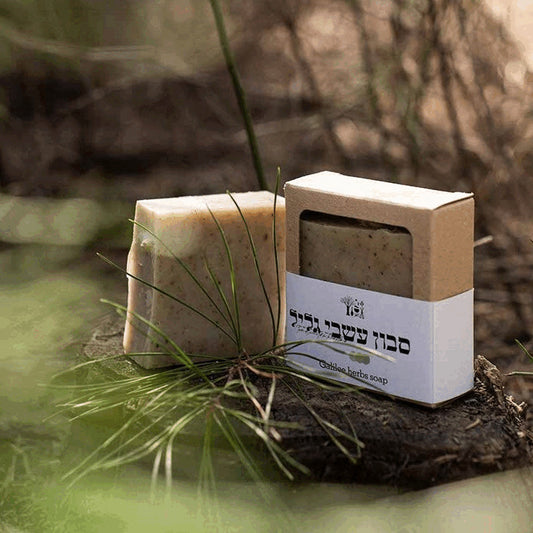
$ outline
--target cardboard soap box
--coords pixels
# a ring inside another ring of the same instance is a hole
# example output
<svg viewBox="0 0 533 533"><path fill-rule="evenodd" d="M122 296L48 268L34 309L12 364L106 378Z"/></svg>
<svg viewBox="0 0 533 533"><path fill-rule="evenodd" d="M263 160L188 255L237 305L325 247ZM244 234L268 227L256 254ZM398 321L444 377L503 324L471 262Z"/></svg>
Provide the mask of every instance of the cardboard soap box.
<svg viewBox="0 0 533 533"><path fill-rule="evenodd" d="M287 237L287 289L286 342L306 341L287 352L288 364L327 377L434 407L461 395L473 388L473 237L474 199L471 193L445 192L346 176L330 172L322 172L287 182L285 186Z"/></svg>

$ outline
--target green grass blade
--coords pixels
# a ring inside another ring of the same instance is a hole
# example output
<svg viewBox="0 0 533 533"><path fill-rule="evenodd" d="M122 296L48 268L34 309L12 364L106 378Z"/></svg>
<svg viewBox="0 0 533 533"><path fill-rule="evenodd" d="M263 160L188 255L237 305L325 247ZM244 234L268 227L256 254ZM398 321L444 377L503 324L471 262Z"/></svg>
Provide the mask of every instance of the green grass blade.
<svg viewBox="0 0 533 533"><path fill-rule="evenodd" d="M247 427L263 442L275 463L284 475L290 480L294 480L294 476L287 466L283 463L283 458L294 467L305 473L309 473L309 470L305 466L293 459L290 454L277 445L268 434L261 426L262 425L253 422L247 417L241 415L241 413L234 411L228 411L233 417Z"/></svg>
<svg viewBox="0 0 533 533"><path fill-rule="evenodd" d="M172 347L175 352L170 352L170 355L174 355L175 359L189 368L193 368L194 364L188 355L167 335L157 326L147 319L143 317L136 312L132 311L128 311L127 307L117 303L102 298L100 301L113 307L119 311L133 316L147 326L156 333L167 343Z"/></svg>
<svg viewBox="0 0 533 533"><path fill-rule="evenodd" d="M204 286L195 275L183 260L180 259L157 235L146 226L132 219L129 219L130 222L138 226L147 232L157 240L169 253L178 264L187 274L193 282L202 292L224 320L231 329L233 325L229 322L228 318L212 297Z"/></svg>
<svg viewBox="0 0 533 533"><path fill-rule="evenodd" d="M131 418L109 437L106 441L96 448L79 463L64 475L62 479L72 479L70 484L73 485L90 471L96 470L101 467L103 460L96 461L95 459L102 453L104 449L108 447L122 436L126 429L140 419L142 415L138 413L134 413ZM149 430L153 424L149 425L147 424L143 431L139 432L138 436ZM114 453L118 452L119 447L116 449L106 456L109 457ZM157 401L158 396L154 396L153 402ZM127 445L128 443L122 445Z"/></svg>
<svg viewBox="0 0 533 533"><path fill-rule="evenodd" d="M355 464L360 456L360 451L365 445L357 438L355 434L351 435L347 433L334 424L326 420L318 414L296 389L288 384L285 384L293 394L308 411L328 436L328 437L348 459ZM339 437L346 439L357 447L357 453L355 456L339 439Z"/></svg>
<svg viewBox="0 0 533 533"><path fill-rule="evenodd" d="M228 262L231 285L231 289L234 308L234 318L236 325L236 342L239 354L243 348L242 344L241 325L239 311L236 276L232 254L229 245L226 235L221 225L208 205L207 208L217 228L222 239Z"/></svg>
<svg viewBox="0 0 533 533"><path fill-rule="evenodd" d="M282 308L281 293L281 284L279 262L277 243L277 202L281 180L281 170L278 166L277 171L274 195L273 218L272 230L273 238L273 247L275 266L277 289L277 312L275 332L275 338L277 342L279 334L281 319Z"/></svg>
<svg viewBox="0 0 533 533"><path fill-rule="evenodd" d="M533 354L531 354L525 346L517 339L515 339L515 341L524 353L533 361Z"/></svg>
<svg viewBox="0 0 533 533"><path fill-rule="evenodd" d="M335 352L345 355L351 355L344 349L336 347L338 346L352 348L356 350L362 351L370 355L384 359L392 363L396 362L395 358L377 350L365 347L358 344L351 343L329 339L307 339L305 340L301 340L283 343L277 346L276 349L283 348L290 354L289 350L293 347L296 348L306 344L317 344L325 347Z"/></svg>
<svg viewBox="0 0 533 533"><path fill-rule="evenodd" d="M107 263L116 268L127 276L151 288L175 301L202 317L218 329L234 343L237 344L235 339L218 323L204 313L200 311L183 300L152 284L132 274L127 272L127 270L121 267L101 254L96 254Z"/></svg>
<svg viewBox="0 0 533 533"><path fill-rule="evenodd" d="M216 290L219 295L228 314L231 328L236 338L238 337L238 330L236 322L234 320L227 297L222 289L220 281L217 278L214 272L208 263L206 258L204 258L204 264L210 278Z"/></svg>
<svg viewBox="0 0 533 533"><path fill-rule="evenodd" d="M225 409L219 409L213 413L213 417L218 426L228 442L239 458L249 475L251 479L257 483L261 483L264 480L260 469L235 430L229 419Z"/></svg>
<svg viewBox="0 0 533 533"><path fill-rule="evenodd" d="M151 498L152 502L155 501L156 491L157 485L157 481L159 473L163 449L159 449L156 453L153 463L151 478Z"/></svg>
<svg viewBox="0 0 533 533"><path fill-rule="evenodd" d="M273 338L272 345L275 346L277 338L276 325L271 303L264 282L263 277L261 273L257 254L257 250L248 224L240 207L233 196L229 191L226 191L237 209L241 219L244 225L250 247L252 254L254 265L268 309L272 324L273 334Z"/></svg>
<svg viewBox="0 0 533 533"><path fill-rule="evenodd" d="M211 496L215 494L215 488L216 488L212 454L213 434L213 420L211 412L207 412L202 447L202 451L199 474L199 497Z"/></svg>
<svg viewBox="0 0 533 533"><path fill-rule="evenodd" d="M304 364L304 363L292 361L290 367L299 371L293 374L304 380L304 375L312 376L310 381L314 381L315 376L326 381L331 382L336 381L335 374L342 374L354 381L372 389L386 394L381 388L361 378L352 376L346 371L340 369L333 371L333 370L319 374L317 374L317 369L313 367ZM320 358L312 356L304 352L293 352L294 355L302 356L317 362L323 361ZM357 385L352 384L352 387L357 387Z"/></svg>
<svg viewBox="0 0 533 533"><path fill-rule="evenodd" d="M223 14L218 0L209 0L215 21L220 44L225 60L228 72L231 78L242 119L243 119L258 183L260 188L264 190L269 190L265 178L259 148L247 102L246 95L241 82L234 57L231 50L225 26Z"/></svg>

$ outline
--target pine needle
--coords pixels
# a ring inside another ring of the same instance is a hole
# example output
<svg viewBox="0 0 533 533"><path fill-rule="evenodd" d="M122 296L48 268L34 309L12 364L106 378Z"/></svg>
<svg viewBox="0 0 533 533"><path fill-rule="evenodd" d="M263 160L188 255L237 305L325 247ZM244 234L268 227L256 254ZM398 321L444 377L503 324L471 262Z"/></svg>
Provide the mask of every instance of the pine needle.
<svg viewBox="0 0 533 533"><path fill-rule="evenodd" d="M205 268L220 300L220 304L182 260L173 255L179 265L208 300L229 330L191 304L129 273L108 259L101 257L120 271L194 312L219 330L235 344L236 354L235 358L209 359L209 354L188 354L157 325L122 305L102 300L137 327L146 328L145 334L179 365L175 368L127 378L104 378L96 383L52 384L53 388L69 392L73 396L58 405L58 413L67 413L75 420L119 408L123 411L123 419L104 441L65 474L65 478L74 483L93 470L115 468L152 456L151 489L154 498L160 476L164 477L167 494L172 490L176 442L186 442L192 428L202 433L201 455L198 469L199 491L208 499L216 494L215 435L221 437L233 452L266 499L271 497L264 483L264 472L251 450L250 439L261 444L284 477L293 481L296 472L307 476L311 473L307 467L296 460L283 446L283 430L301 430L297 423L276 420L272 415L278 384L282 383L308 411L332 444L352 462L357 462L363 447L348 420L348 432L315 410L300 391L300 386L313 387L317 392L332 391L352 394L359 391L353 380L380 390L366 381L350 376L352 383L338 382L334 373L317 375L312 367L302 363L287 364L285 354L297 355L309 361L320 361L317 357L304 351L309 345L320 345L333 353L348 356L353 350L394 362L393 358L365 347L333 340L318 339L276 344L281 320L281 287L276 229L276 200L281 176L278 168L272 230L277 284L277 317L265 286L254 240L244 214L233 196L228 192L241 218L272 327L272 347L260 353L247 354L242 345L241 322L236 275L231 248L223 227L208 206L209 212L216 226L225 250L231 287L231 300L224 292L214 271L205 260ZM98 360L84 362L58 374L61 380L93 365L100 365L123 356L112 355ZM268 380L268 387L262 397L252 379ZM135 223L148 232L172 254L166 245L145 226ZM143 356L160 355L159 351L128 355Z"/></svg>

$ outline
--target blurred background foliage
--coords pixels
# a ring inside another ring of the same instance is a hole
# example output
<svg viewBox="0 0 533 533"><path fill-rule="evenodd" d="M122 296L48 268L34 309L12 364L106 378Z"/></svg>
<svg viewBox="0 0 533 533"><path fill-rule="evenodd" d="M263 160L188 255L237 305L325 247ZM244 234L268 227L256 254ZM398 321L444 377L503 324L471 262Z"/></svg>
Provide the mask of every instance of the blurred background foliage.
<svg viewBox="0 0 533 533"><path fill-rule="evenodd" d="M225 20L256 130L265 172L272 184L279 165L286 180L324 169L367 177L448 190L469 190L477 196L477 237L493 236L493 242L480 248L477 274L480 312L485 313L480 340L497 330L507 346L515 337L529 343L533 320L527 272L533 262L530 238L533 233L531 202L533 194L533 161L532 80L533 48L526 21L533 21L533 6L522 0L502 2L475 0L263 0L256 2L222 1ZM208 0L47 0L1 0L0 5L0 190L0 208L4 223L1 239L14 243L16 235L30 235L26 205L19 197L82 198L96 202L93 219L102 220L103 230L79 222L88 235L73 240L90 243L112 235L138 198L258 189L242 120L222 56ZM42 227L48 224L32 207L30 219ZM121 228L122 244L128 246L128 229ZM483 303L503 305L505 313Z"/></svg>
<svg viewBox="0 0 533 533"><path fill-rule="evenodd" d="M90 329L101 295L124 302L125 280L91 258L96 248L123 262L132 230L126 222L139 198L258 189L242 121L221 52L208 0L0 0L0 330L3 334L0 391L0 521L24 527L55 530L62 515L66 530L72 530L58 498L45 513L36 485L55 468L63 449L64 429L35 431L40 417L49 414L48 398L37 385L67 363L59 346ZM533 39L533 8L527 0L222 0L223 13L257 133L264 169L272 185L279 165L285 180L325 169L366 177L447 190L473 190L477 205L477 237L493 236L493 241L476 249L476 348L505 370L527 368L525 357L513 342L517 337L531 351L533 324L532 250L533 222ZM401 500L381 500L386 507L398 505L394 523L415 530L428 506L409 504L408 519ZM507 383L519 400L532 400L532 382L518 376ZM101 495L91 491L92 503L105 515ZM523 500L518 500L522 519L528 522ZM72 514L87 519L75 501ZM372 520L386 508L375 503ZM15 494L18 504L9 505L7 497ZM36 372L36 356L46 363ZM77 521L89 532L94 524ZM350 513L361 511L351 501ZM487 508L477 501L481 516ZM269 518L260 513L268 531ZM44 527L43 516L54 520Z"/></svg>
<svg viewBox="0 0 533 533"><path fill-rule="evenodd" d="M361 0L268 0L253 2L225 1L224 6L232 43L252 108L266 167L271 175L279 164L287 179L327 167L346 172L407 183L474 190L481 202L497 192L523 207L524 187L529 187L531 125L531 76L526 57L504 23L481 0L395 0L372 2ZM144 182L118 190L136 200L137 192L175 194L189 188L220 189L222 181L243 189L254 187L239 118L225 71L208 3L189 0L121 1L49 0L2 0L0 27L3 119L2 138L2 188L15 194L67 195L86 174Z"/></svg>

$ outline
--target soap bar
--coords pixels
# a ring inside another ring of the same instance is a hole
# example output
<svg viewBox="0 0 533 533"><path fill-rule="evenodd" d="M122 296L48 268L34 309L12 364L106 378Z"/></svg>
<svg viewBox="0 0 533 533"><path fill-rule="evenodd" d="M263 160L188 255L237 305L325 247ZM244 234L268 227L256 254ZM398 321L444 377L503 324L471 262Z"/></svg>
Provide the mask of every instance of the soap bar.
<svg viewBox="0 0 533 533"><path fill-rule="evenodd" d="M164 351L165 344L160 337L133 315L138 314L160 329L190 356L213 359L239 356L238 348L229 336L235 336L229 324L231 320L212 278L216 279L227 300L235 322L229 264L223 239L214 219L212 213L223 230L232 254L242 338L242 349L249 353L256 353L269 349L277 339L273 339L273 325L265 296L256 269L246 228L237 208L228 194L137 201L133 240L127 263L128 279L128 316L124 337L124 349L126 353L140 353ZM274 195L265 191L238 193L233 195L245 218L255 244L259 267L275 320L278 314L278 290L273 243ZM279 266L282 310L284 305L285 249L285 206L283 198L278 196L276 214L277 253ZM133 356L134 360L146 368L169 366L176 362L168 355ZM161 292L142 283L134 278L139 278L180 299L211 319L216 325ZM176 257L183 262L208 293L208 297L179 263ZM217 308L224 312L226 318L222 317Z"/></svg>
<svg viewBox="0 0 533 533"><path fill-rule="evenodd" d="M403 228L320 213L304 211L300 218L300 273L305 276L354 287L405 297L412 297L413 272L412 265L412 238L408 231Z"/></svg>

